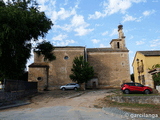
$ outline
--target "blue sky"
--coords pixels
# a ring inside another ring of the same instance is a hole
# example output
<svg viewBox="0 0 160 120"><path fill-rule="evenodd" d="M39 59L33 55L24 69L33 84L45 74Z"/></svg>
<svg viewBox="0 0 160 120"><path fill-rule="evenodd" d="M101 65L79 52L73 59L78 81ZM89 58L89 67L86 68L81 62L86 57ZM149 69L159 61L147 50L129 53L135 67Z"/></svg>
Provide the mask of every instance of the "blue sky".
<svg viewBox="0 0 160 120"><path fill-rule="evenodd" d="M123 26L123 31L126 38L126 45L130 52L129 51L130 68L132 74L133 70L131 66L136 51L151 50L159 50L160 42L160 22L159 24L160 16L160 0L37 0L40 8L40 11L44 11L46 13L47 17L51 19L54 25L51 29L46 36L45 40L50 41L55 46L86 46L87 48L110 47L110 40L118 38L117 25L122 24ZM31 58L28 64L33 63L33 58Z"/></svg>

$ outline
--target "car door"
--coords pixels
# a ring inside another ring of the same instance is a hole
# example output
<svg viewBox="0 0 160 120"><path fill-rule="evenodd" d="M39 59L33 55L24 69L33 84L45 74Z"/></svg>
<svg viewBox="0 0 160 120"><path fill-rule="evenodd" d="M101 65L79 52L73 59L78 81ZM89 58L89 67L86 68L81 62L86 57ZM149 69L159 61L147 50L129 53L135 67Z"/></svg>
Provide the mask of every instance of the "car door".
<svg viewBox="0 0 160 120"><path fill-rule="evenodd" d="M135 91L135 83L131 83L127 84L129 85L129 90L131 91Z"/></svg>
<svg viewBox="0 0 160 120"><path fill-rule="evenodd" d="M135 87L136 85L135 89L138 93L139 92L143 91L143 85L139 83L135 83Z"/></svg>
<svg viewBox="0 0 160 120"><path fill-rule="evenodd" d="M76 84L72 83L71 85L71 89L74 89L76 86Z"/></svg>
<svg viewBox="0 0 160 120"><path fill-rule="evenodd" d="M71 84L68 84L64 87L67 89L71 89Z"/></svg>

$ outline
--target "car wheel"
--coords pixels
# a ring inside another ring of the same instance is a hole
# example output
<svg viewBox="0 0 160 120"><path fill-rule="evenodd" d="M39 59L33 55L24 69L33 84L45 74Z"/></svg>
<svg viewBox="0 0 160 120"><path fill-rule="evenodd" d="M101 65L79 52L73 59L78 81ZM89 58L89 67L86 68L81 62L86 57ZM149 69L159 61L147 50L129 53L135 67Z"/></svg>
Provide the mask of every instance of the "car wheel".
<svg viewBox="0 0 160 120"><path fill-rule="evenodd" d="M77 90L76 86L74 89L75 90Z"/></svg>
<svg viewBox="0 0 160 120"><path fill-rule="evenodd" d="M150 94L150 91L149 90L145 90L144 93L146 94Z"/></svg>
<svg viewBox="0 0 160 120"><path fill-rule="evenodd" d="M124 91L125 94L129 94L131 92L127 89L125 90Z"/></svg>
<svg viewBox="0 0 160 120"><path fill-rule="evenodd" d="M65 89L63 86L62 90L64 91Z"/></svg>

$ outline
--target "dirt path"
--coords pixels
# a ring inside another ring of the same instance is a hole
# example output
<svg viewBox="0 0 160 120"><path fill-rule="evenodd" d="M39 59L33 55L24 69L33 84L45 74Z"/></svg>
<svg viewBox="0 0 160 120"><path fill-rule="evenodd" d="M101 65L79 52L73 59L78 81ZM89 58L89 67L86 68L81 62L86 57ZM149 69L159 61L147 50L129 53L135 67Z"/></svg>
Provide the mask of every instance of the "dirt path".
<svg viewBox="0 0 160 120"><path fill-rule="evenodd" d="M95 107L95 105L99 104L100 100L109 95L114 93L111 93L112 89L109 90L95 90L77 91L69 90L67 91L63 91L59 90L49 91L42 92L37 95L30 98L29 100L31 103L31 104L23 106L21 106L17 108L12 108L15 109L23 109L28 108L35 109L44 107L59 106L67 106L80 107L84 107L91 108Z"/></svg>

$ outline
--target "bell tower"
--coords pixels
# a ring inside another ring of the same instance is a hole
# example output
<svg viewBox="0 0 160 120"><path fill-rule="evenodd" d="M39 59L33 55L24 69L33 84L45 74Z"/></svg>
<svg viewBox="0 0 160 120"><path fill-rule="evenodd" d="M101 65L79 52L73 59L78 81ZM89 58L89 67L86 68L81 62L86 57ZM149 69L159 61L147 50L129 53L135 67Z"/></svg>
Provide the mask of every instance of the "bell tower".
<svg viewBox="0 0 160 120"><path fill-rule="evenodd" d="M118 32L119 38L117 39L112 39L112 41L110 42L112 49L126 49L125 42L125 37L123 31L123 25L119 25L118 28Z"/></svg>

